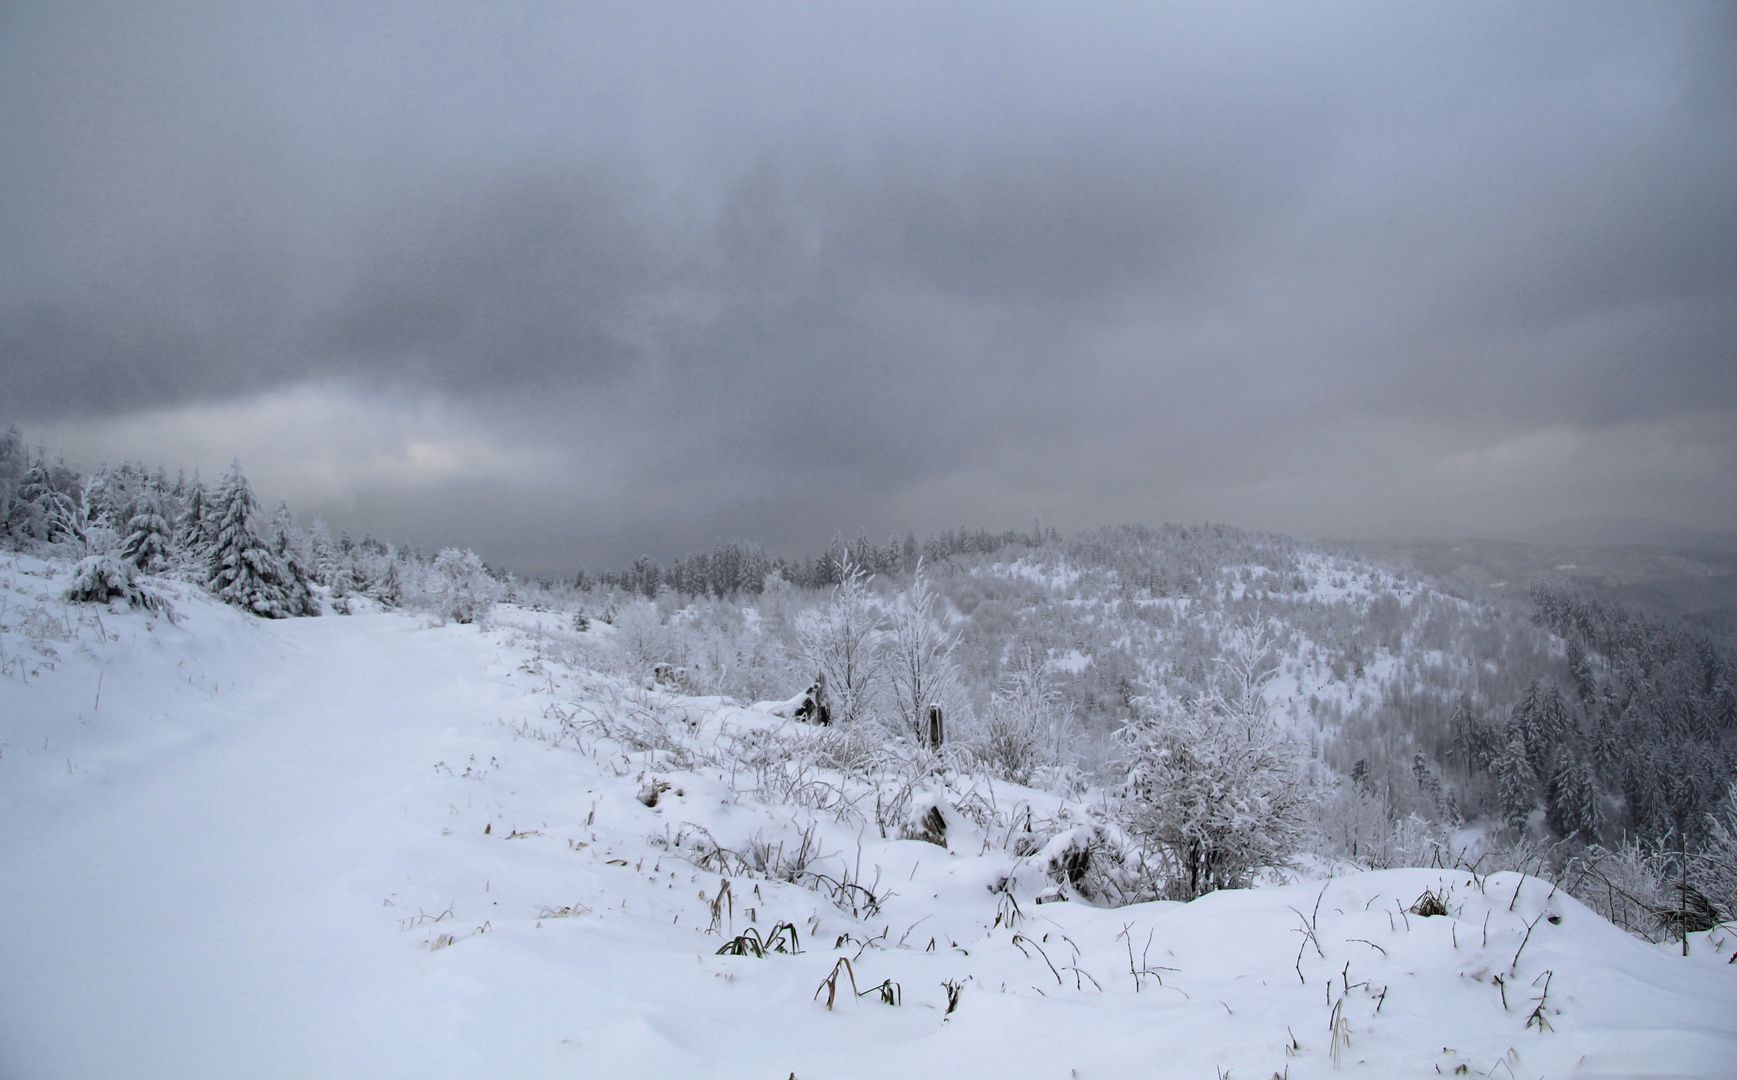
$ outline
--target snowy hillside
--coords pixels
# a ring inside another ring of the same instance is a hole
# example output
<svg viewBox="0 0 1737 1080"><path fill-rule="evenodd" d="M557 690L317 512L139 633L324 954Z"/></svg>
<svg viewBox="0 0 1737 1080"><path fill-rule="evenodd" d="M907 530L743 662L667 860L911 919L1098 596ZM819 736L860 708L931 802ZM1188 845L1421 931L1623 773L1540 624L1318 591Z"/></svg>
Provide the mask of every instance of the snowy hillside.
<svg viewBox="0 0 1737 1080"><path fill-rule="evenodd" d="M1419 1075L1737 1077L1737 936L1720 928L1661 946L1630 936L1538 877L1404 868L1211 893L1197 901L1108 905L1137 855L1085 804L920 760L893 762L845 728L818 729L722 698L682 697L602 658L626 630L502 604L485 629L371 609L350 616L265 622L161 578L176 620L132 608L65 604L70 566L18 556L0 564L0 987L0 1077L846 1077L1415 1076Z"/></svg>

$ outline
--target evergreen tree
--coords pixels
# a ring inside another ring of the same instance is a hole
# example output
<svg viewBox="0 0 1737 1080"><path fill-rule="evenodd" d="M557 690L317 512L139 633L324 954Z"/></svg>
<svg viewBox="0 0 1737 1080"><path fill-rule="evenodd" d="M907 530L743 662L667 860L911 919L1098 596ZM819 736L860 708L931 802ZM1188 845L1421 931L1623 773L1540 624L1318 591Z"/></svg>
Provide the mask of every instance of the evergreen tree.
<svg viewBox="0 0 1737 1080"><path fill-rule="evenodd" d="M196 564L203 565L207 560L212 540L210 494L196 474L193 479L186 483L182 511L175 523L175 538L177 543Z"/></svg>
<svg viewBox="0 0 1737 1080"><path fill-rule="evenodd" d="M145 492L135 499L132 512L127 522L127 534L122 550L122 558L136 568L147 573L155 573L167 568L172 553L173 533L160 508L160 496L152 492Z"/></svg>
<svg viewBox="0 0 1737 1080"><path fill-rule="evenodd" d="M1601 819L1595 776L1591 763L1574 752L1562 752L1546 788L1547 819L1552 829L1560 836L1576 834L1582 842L1596 843Z"/></svg>
<svg viewBox="0 0 1737 1080"><path fill-rule="evenodd" d="M1526 744L1518 724L1510 727L1509 737L1493 763L1499 787L1498 795L1504 821L1516 831L1523 830L1536 804L1536 775L1528 759Z"/></svg>
<svg viewBox="0 0 1737 1080"><path fill-rule="evenodd" d="M1442 790L1440 781L1429 768L1424 753L1414 753L1412 767L1413 775L1426 804L1436 816L1440 816L1442 809Z"/></svg>
<svg viewBox="0 0 1737 1080"><path fill-rule="evenodd" d="M144 469L126 461L113 468L105 462L84 484L84 502L89 523L94 526L104 526L124 536L129 528L133 505L144 488Z"/></svg>
<svg viewBox="0 0 1737 1080"><path fill-rule="evenodd" d="M85 522L77 474L60 461L51 464L39 446L37 458L27 469L20 486L20 496L24 506L20 533L28 538L55 543L83 543Z"/></svg>
<svg viewBox="0 0 1737 1080"><path fill-rule="evenodd" d="M283 618L293 614L286 569L261 536L257 524L260 510L237 460L221 481L211 500L210 523L211 541L206 559L208 588L223 600L262 617Z"/></svg>
<svg viewBox="0 0 1737 1080"><path fill-rule="evenodd" d="M29 464L27 447L17 426L13 425L5 432L0 434L0 532L21 535L14 527L14 511L21 503L21 485Z"/></svg>
<svg viewBox="0 0 1737 1080"><path fill-rule="evenodd" d="M309 587L312 577L307 560L302 551L301 536L285 503L281 500L274 514L270 548L284 569L288 613L293 616L316 616L320 614L319 604L312 594Z"/></svg>
<svg viewBox="0 0 1737 1080"><path fill-rule="evenodd" d="M309 551L311 563L310 569L315 580L329 588L334 586L342 556L322 519L316 517L308 533Z"/></svg>
<svg viewBox="0 0 1737 1080"><path fill-rule="evenodd" d="M1578 696L1582 702L1591 702L1596 694L1596 683L1591 664L1585 649L1579 637L1575 636L1569 638L1566 644L1566 657L1571 678Z"/></svg>

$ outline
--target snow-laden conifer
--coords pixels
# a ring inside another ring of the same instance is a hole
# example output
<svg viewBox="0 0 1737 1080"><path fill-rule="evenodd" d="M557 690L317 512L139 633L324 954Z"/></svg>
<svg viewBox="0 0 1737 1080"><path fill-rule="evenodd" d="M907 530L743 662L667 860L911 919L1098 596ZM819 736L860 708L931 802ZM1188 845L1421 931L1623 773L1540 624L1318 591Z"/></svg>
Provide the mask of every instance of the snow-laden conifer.
<svg viewBox="0 0 1737 1080"><path fill-rule="evenodd" d="M234 462L212 496L209 523L212 541L206 559L208 588L225 601L267 618L283 618L294 614L287 570L260 534L258 524L259 506L238 463Z"/></svg>
<svg viewBox="0 0 1737 1080"><path fill-rule="evenodd" d="M25 507L21 532L29 538L56 543L84 544L86 522L77 474L58 460L51 464L39 448L38 456L26 472L21 483L20 495Z"/></svg>
<svg viewBox="0 0 1737 1080"><path fill-rule="evenodd" d="M149 573L159 572L167 567L171 558L173 543L173 532L162 512L160 499L155 493L147 492L135 500L132 512L127 522L126 538L122 547L121 556L127 563L142 571Z"/></svg>
<svg viewBox="0 0 1737 1080"><path fill-rule="evenodd" d="M144 489L147 477L142 466L123 461L119 466L102 465L83 483L83 501L89 523L93 526L105 526L124 536L133 512L133 505Z"/></svg>
<svg viewBox="0 0 1737 1080"><path fill-rule="evenodd" d="M284 581L287 597L287 612L293 616L314 616L320 614L320 608L309 587L313 578L308 565L309 560L303 553L303 539L286 504L281 500L274 514L269 545L285 571Z"/></svg>
<svg viewBox="0 0 1737 1080"><path fill-rule="evenodd" d="M212 539L210 516L212 511L210 493L197 475L185 485L182 510L175 523L175 539L177 544L196 565L202 566L206 563Z"/></svg>
<svg viewBox="0 0 1737 1080"><path fill-rule="evenodd" d="M1498 786L1499 805L1506 825L1518 831L1525 828L1536 805L1537 778L1528 758L1526 741L1519 725L1511 725L1507 738L1493 764Z"/></svg>
<svg viewBox="0 0 1737 1080"><path fill-rule="evenodd" d="M28 467L28 453L22 434L16 425L12 425L4 432L0 432L0 533L10 532L13 508L18 498L21 481Z"/></svg>
<svg viewBox="0 0 1737 1080"><path fill-rule="evenodd" d="M1584 844L1597 842L1602 822L1602 811L1598 799L1596 774L1591 762L1578 754L1570 752L1562 754L1558 767L1550 779L1547 791L1548 811L1547 819L1552 828L1561 836L1576 835Z"/></svg>
<svg viewBox="0 0 1737 1080"><path fill-rule="evenodd" d="M333 539L327 526L321 518L316 517L307 533L310 568L314 580L331 589L335 586L344 554Z"/></svg>
<svg viewBox="0 0 1737 1080"><path fill-rule="evenodd" d="M67 601L77 603L107 603L118 600L150 611L161 612L174 621L174 610L167 599L141 586L136 582L132 565L110 553L86 556L74 568L72 580L63 595Z"/></svg>

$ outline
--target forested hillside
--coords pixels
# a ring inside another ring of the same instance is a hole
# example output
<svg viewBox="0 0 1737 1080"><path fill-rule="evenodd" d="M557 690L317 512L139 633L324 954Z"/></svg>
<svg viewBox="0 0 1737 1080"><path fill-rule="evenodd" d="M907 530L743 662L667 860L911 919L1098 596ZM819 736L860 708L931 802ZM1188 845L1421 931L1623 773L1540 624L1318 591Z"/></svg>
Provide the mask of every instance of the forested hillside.
<svg viewBox="0 0 1737 1080"><path fill-rule="evenodd" d="M1241 883L1302 856L1382 866L1501 860L1549 868L1612 917L1647 935L1730 911L1737 898L1731 829L1737 760L1737 652L1714 631L1582 596L1566 583L1517 592L1445 581L1318 545L1222 525L1106 528L1066 538L1050 528L844 542L811 559L772 557L757 543L729 543L664 565L653 560L560 582L525 582L489 569L468 550L437 553L300 526L285 505L266 516L236 464L214 486L126 462L85 475L24 445L15 429L0 440L0 517L9 546L78 561L72 599L153 604L153 575L190 582L260 617L346 613L359 604L408 608L459 623L482 621L501 599L567 613L573 636L547 645L689 693L775 702L808 692L812 708L865 736L924 745L929 705L941 707L946 739L930 747L973 769L1097 804L1105 818L1134 827L1142 811L1219 767L1203 759L1189 776L1165 774L1176 739L1213 740L1224 761L1271 751L1269 765L1223 781L1270 811L1259 827L1277 830L1257 856L1214 849L1235 842L1225 823L1146 822L1145 842L1173 864L1142 887L1167 895ZM614 627L606 656L582 630L594 621ZM6 674L28 678L33 654L12 648Z"/></svg>

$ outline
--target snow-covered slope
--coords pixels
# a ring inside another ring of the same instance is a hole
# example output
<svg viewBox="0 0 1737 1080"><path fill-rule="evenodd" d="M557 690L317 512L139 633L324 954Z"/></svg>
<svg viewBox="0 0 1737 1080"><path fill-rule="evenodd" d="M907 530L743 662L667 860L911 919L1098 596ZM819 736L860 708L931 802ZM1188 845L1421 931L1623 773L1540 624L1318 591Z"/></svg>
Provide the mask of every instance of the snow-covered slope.
<svg viewBox="0 0 1737 1080"><path fill-rule="evenodd" d="M778 773L821 733L715 699L685 699L553 659L584 655L585 641L551 648L556 617L503 608L489 631L387 613L263 623L183 589L174 597L180 621L59 603L66 568L21 559L0 568L0 822L0 1077L836 1077L1423 1076L1737 1076L1737 942L1719 932L1691 937L1688 956L1629 937L1539 879L1438 870L1397 870L1118 908L1036 901L1054 888L992 823L1069 824L1058 799L942 774L907 794L914 809L946 799L947 847L880 831L871 796L824 769ZM748 930L802 951L725 957L718 948ZM1412 914L1425 891L1443 899L1448 915ZM778 877L811 855L800 885Z"/></svg>

